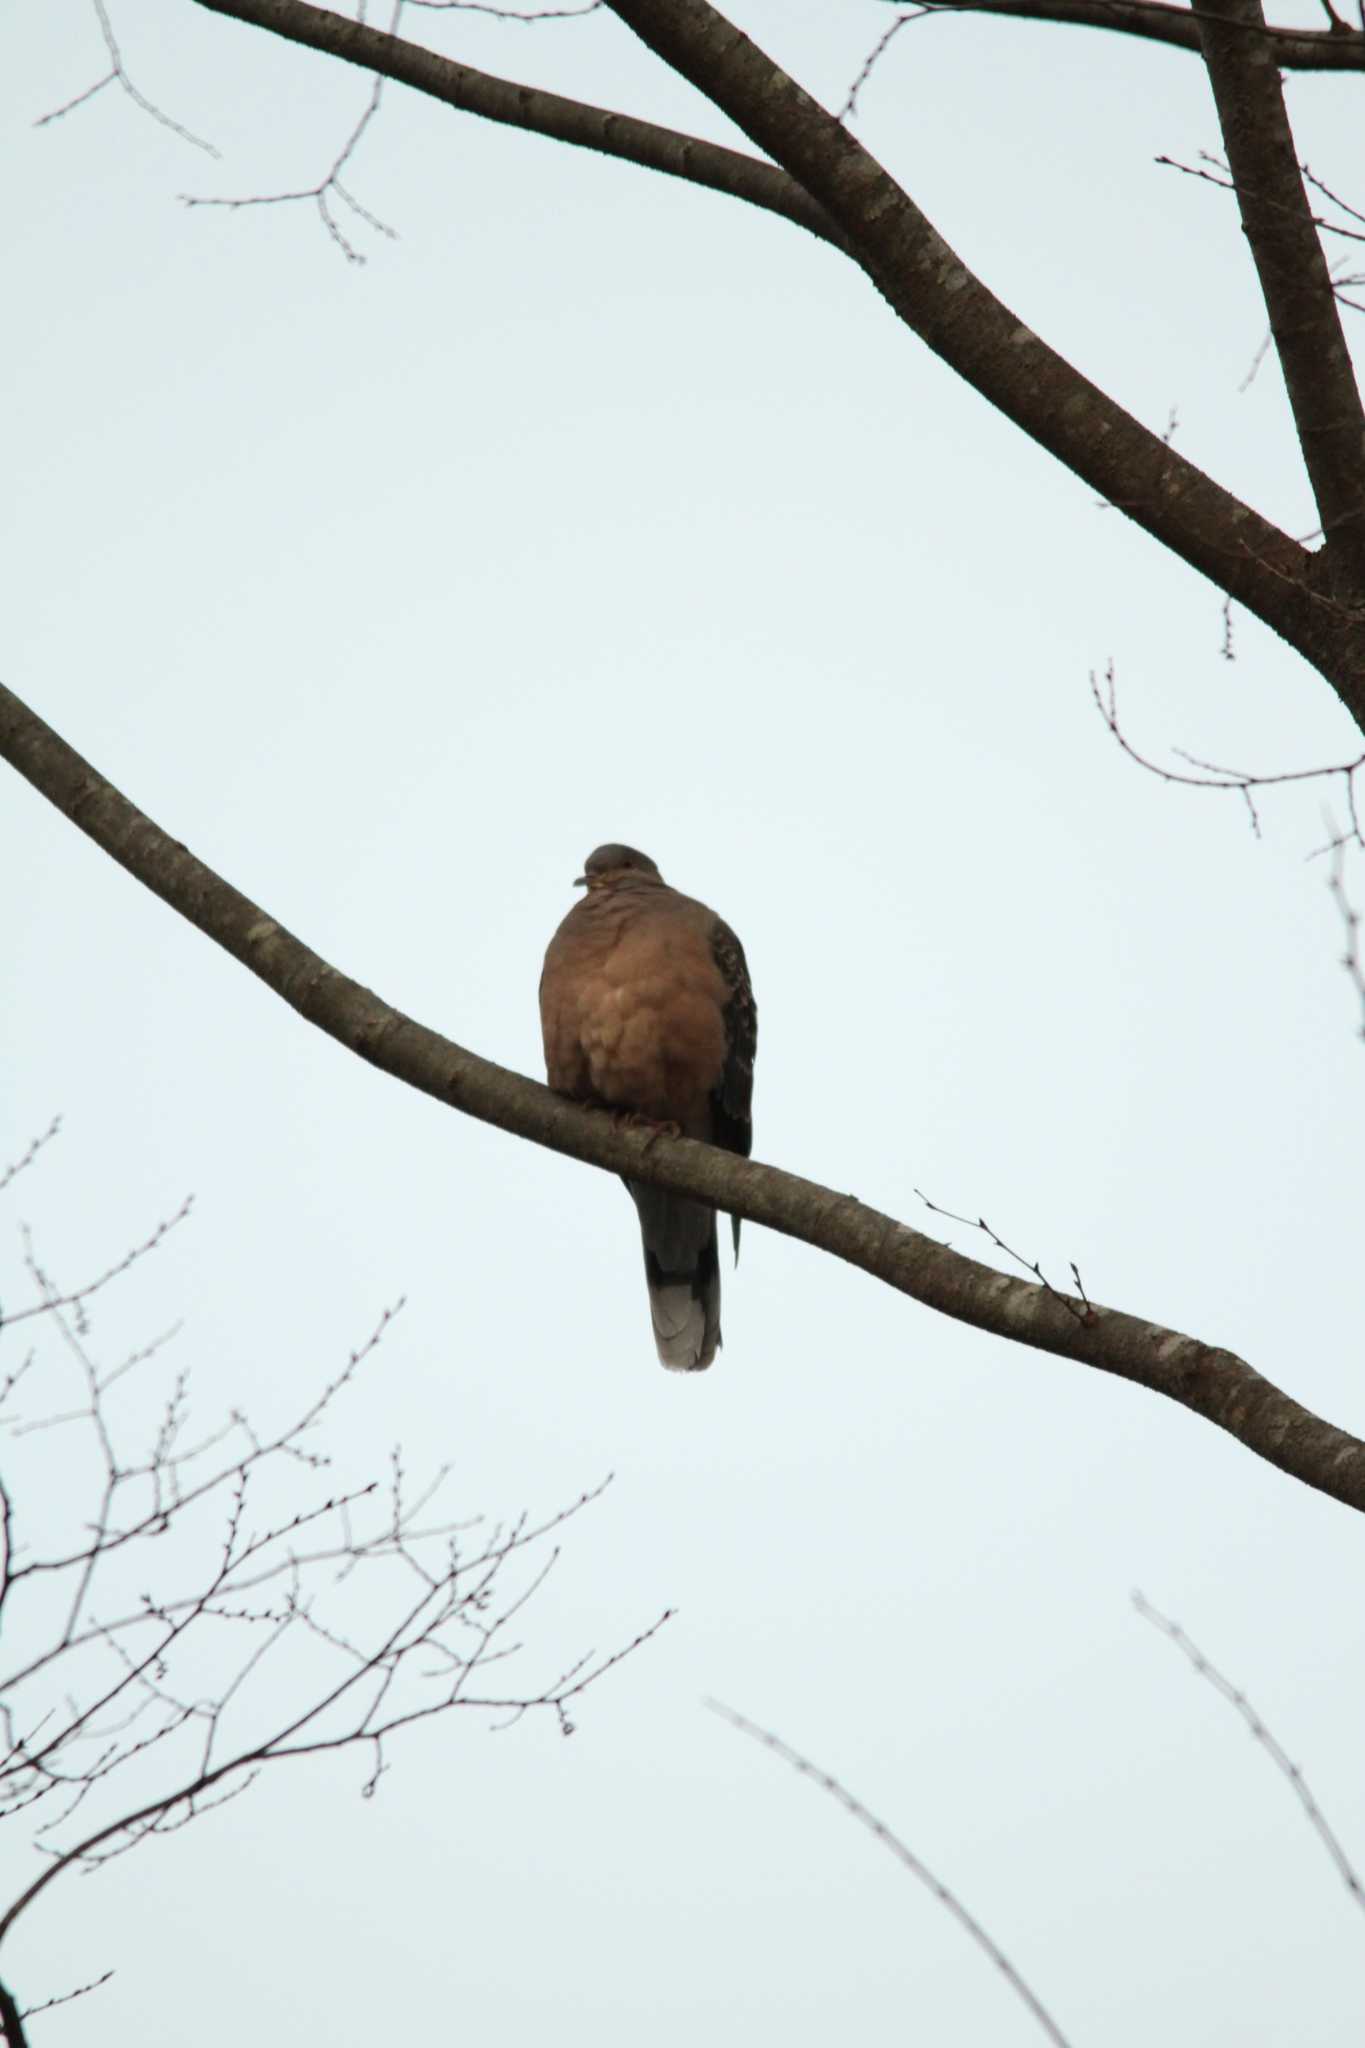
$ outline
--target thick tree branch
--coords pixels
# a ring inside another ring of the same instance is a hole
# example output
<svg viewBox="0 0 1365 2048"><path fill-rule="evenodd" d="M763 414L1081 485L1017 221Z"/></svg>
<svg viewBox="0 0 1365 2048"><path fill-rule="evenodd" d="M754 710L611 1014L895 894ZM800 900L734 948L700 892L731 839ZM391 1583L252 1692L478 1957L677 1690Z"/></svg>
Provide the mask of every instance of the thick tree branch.
<svg viewBox="0 0 1365 2048"><path fill-rule="evenodd" d="M824 211L784 170L743 153L630 116L497 77L303 0L195 0L197 4L416 89L460 111L623 160L715 190L781 216L843 249L843 237Z"/></svg>
<svg viewBox="0 0 1365 2048"><path fill-rule="evenodd" d="M1356 603L1365 595L1365 413L1355 379L1331 277L1304 185L1272 49L1256 31L1265 25L1260 0L1204 0L1198 27L1245 234L1252 252L1324 536L1329 564L1337 570L1340 596Z"/></svg>
<svg viewBox="0 0 1365 2048"><path fill-rule="evenodd" d="M262 27L438 97L453 106L723 191L792 220L853 256L908 325L989 401L1112 503L1267 624L1323 672L1365 730L1365 649L1345 645L1313 577L1316 558L1145 428L1022 324L964 265L882 167L825 111L703 0L609 0L621 17L779 162L772 164L632 118L498 79L301 0L196 0L199 5Z"/></svg>
<svg viewBox="0 0 1365 2048"><path fill-rule="evenodd" d="M1137 1318L994 1270L857 1201L788 1173L697 1142L650 1134L564 1100L543 1087L478 1057L400 1013L327 963L147 818L8 689L0 684L0 754L102 849L319 1028L378 1068L465 1114L593 1165L692 1195L837 1256L927 1306L988 1333L1108 1372L1170 1398L1226 1430L1253 1453L1349 1506L1365 1511L1365 1443L1315 1416L1232 1353Z"/></svg>
<svg viewBox="0 0 1365 2048"><path fill-rule="evenodd" d="M914 4L934 13L985 13L1108 30L1165 44L1199 55L1201 9L1167 4L1167 0L914 0ZM1329 71L1365 69L1365 31L1342 24L1313 31L1269 26L1264 32L1270 44L1274 63L1282 69Z"/></svg>
<svg viewBox="0 0 1365 2048"><path fill-rule="evenodd" d="M1365 726L1365 677L1354 667L1325 662L1317 601L1309 587L1313 559L1300 545L1226 491L1137 421L1023 324L966 266L879 162L759 48L704 0L608 0L608 5L669 65L692 82L819 201L847 235L853 254L906 324L986 399L1097 491L1312 659L1349 699L1349 708Z"/></svg>
<svg viewBox="0 0 1365 2048"><path fill-rule="evenodd" d="M0 2039L4 2044L4 2048L28 2048L27 2037L23 2024L23 2017L16 2002L6 1986L0 1982Z"/></svg>

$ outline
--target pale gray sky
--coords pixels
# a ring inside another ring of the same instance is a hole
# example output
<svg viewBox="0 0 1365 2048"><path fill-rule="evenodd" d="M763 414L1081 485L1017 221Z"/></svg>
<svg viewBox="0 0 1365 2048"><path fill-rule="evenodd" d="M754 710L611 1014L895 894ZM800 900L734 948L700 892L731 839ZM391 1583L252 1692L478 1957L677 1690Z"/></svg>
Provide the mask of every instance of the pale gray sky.
<svg viewBox="0 0 1365 2048"><path fill-rule="evenodd" d="M85 0L52 0L5 23L5 679L158 821L350 974L477 1051L537 1073L539 959L591 845L630 840L745 939L761 1009L755 1152L922 1223L917 1186L1114 1303L1229 1345L1336 1422L1365 1428L1359 1335L1362 1048L1321 863L1320 793L1268 799L1259 844L1235 802L1168 790L1121 759L1090 704L1086 675L1113 657L1133 737L1270 769L1347 756L1353 737L1324 684L1245 618L1224 663L1219 599L957 384L835 253L736 203L466 119L391 86L348 182L400 240L353 229L366 266L347 265L308 206L187 211L178 194L266 194L315 182L366 100L364 77L194 9L112 0L112 18L139 87L223 153L215 163L110 90L54 127L32 122L100 75L104 48ZM546 1509L615 1471L525 1623L532 1660L624 1640L670 1604L678 1619L584 1703L577 1736L440 1721L398 1747L379 1798L361 1803L359 1762L307 1766L98 1878L55 1886L17 1937L6 1975L29 2000L114 1965L111 1987L42 2023L51 2044L414 2039L585 2042L1033 2042L1037 2028L956 1925L835 1807L703 1709L717 1695L833 1769L962 1894L1080 2044L1339 2044L1365 2022L1357 1913L1266 1757L1127 1602L1139 1584L1249 1690L1365 1859L1359 1524L1179 1409L945 1322L808 1250L753 1229L726 1292L724 1354L698 1381L656 1367L632 1210L613 1181L443 1112L320 1038L11 778L4 782L6 1159L61 1109L63 1140L14 1192L4 1258L27 1217L61 1277L83 1277L195 1190L198 1214L95 1324L111 1353L178 1318L202 1413L278 1414L329 1372L400 1292L410 1303L339 1437L353 1470L449 1458L464 1510ZM1273 365L1238 391L1264 327L1229 201L1152 162L1217 145L1196 64L1122 39L948 16L906 30L866 94L860 130L996 291L1148 422L1294 532L1313 524ZM720 136L725 126L607 17L530 29L412 10L408 27L473 62ZM879 5L753 0L744 23L836 106L887 15ZM1289 92L1313 168L1361 201L1357 79L1297 78Z"/></svg>

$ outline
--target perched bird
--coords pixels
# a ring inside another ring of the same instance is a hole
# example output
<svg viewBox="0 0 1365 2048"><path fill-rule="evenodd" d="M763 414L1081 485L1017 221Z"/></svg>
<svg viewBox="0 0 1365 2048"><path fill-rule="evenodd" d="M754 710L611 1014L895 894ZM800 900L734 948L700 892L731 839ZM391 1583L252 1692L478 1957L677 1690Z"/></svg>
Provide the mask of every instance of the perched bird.
<svg viewBox="0 0 1365 2048"><path fill-rule="evenodd" d="M708 907L667 887L649 856L619 844L606 844L590 855L576 884L588 892L563 919L548 948L539 990L547 1076L555 1091L749 1155L757 1015L742 945ZM705 1204L641 1182L625 1181L639 1214L655 1342L663 1365L688 1372L709 1366L721 1341L716 1212ZM741 1221L733 1218L734 1247L737 1256Z"/></svg>

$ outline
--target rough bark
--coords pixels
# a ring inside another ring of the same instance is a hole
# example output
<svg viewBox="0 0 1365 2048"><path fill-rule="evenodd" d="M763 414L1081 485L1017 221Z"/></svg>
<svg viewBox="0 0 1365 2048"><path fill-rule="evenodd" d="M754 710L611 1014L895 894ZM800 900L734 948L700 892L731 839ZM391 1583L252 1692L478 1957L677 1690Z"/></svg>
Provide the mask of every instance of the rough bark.
<svg viewBox="0 0 1365 2048"><path fill-rule="evenodd" d="M1365 622L1328 550L1311 553L1166 444L1027 328L966 266L885 170L849 132L705 0L607 0L616 14L776 161L769 163L645 122L489 76L302 0L197 0L199 4L403 82L463 109L705 185L792 220L853 257L908 326L991 403L1090 486L1303 654L1329 682L1365 732ZM1339 407L1329 431L1318 436L1338 477L1353 428ZM1247 51L1265 51L1265 30L1239 19L1226 32ZM1344 494L1331 498L1333 534L1351 526ZM1149 11L1140 0L1116 0L1129 28ZM1315 424L1328 425L1325 399L1311 409ZM1256 0L1216 0L1222 8L1254 5ZM1356 32L1321 32L1334 43ZM1202 25L1182 12L1193 34Z"/></svg>
<svg viewBox="0 0 1365 2048"><path fill-rule="evenodd" d="M1201 51L1200 24L1204 16L1202 8L1168 5L1165 0L920 0L930 11L948 13L975 12L1105 30L1156 42L1195 54ZM1353 28L1338 18L1327 29L1309 30L1276 27L1263 30L1275 63L1281 69L1326 71L1365 70L1365 30Z"/></svg>
<svg viewBox="0 0 1365 2048"><path fill-rule="evenodd" d="M1338 662L1315 585L1314 557L1142 426L1022 323L966 266L880 163L749 38L704 0L606 0L608 5L667 63L694 84L823 205L847 235L853 254L906 324L989 402L1174 553L1199 570L1320 667L1365 730L1365 676L1359 656Z"/></svg>
<svg viewBox="0 0 1365 2048"><path fill-rule="evenodd" d="M23 2022L23 2017L16 2002L4 1984L0 1982L0 2036L5 2048L28 2048L27 2037Z"/></svg>
<svg viewBox="0 0 1365 2048"><path fill-rule="evenodd" d="M1357 602L1365 591L1365 419L1329 271L1302 178L1273 51L1261 33L1265 25L1260 0L1205 0L1198 29L1244 230L1257 271L1300 443L1318 511L1337 594Z"/></svg>
<svg viewBox="0 0 1365 2048"><path fill-rule="evenodd" d="M645 120L501 78L302 0L195 0L208 11L229 16L410 87L457 110L621 160L696 184L777 214L842 249L843 237L821 207L790 177L771 163Z"/></svg>
<svg viewBox="0 0 1365 2048"><path fill-rule="evenodd" d="M333 967L159 828L4 686L0 684L0 755L114 860L246 967L307 1020L376 1067L448 1106L513 1134L617 1174L676 1190L829 1252L922 1304L982 1331L1107 1372L1167 1397L1223 1428L1248 1449L1303 1482L1358 1510L1365 1510L1365 1443L1317 1417L1230 1352L1123 1312L1081 1301L973 1260L850 1196L712 1146L642 1132L555 1096L549 1090L470 1052L401 1013Z"/></svg>

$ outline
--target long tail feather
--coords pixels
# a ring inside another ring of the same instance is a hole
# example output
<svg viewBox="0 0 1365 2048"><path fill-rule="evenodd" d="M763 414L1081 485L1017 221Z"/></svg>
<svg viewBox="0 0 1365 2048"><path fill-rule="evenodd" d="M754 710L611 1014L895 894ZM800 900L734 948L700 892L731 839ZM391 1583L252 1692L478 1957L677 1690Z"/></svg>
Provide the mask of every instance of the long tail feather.
<svg viewBox="0 0 1365 2048"><path fill-rule="evenodd" d="M671 1370L692 1371L708 1368L721 1344L719 1260L715 1212L707 1205L640 1183L627 1183L639 1213L652 1321L660 1363Z"/></svg>

